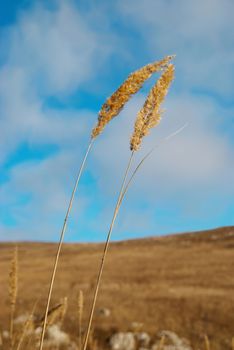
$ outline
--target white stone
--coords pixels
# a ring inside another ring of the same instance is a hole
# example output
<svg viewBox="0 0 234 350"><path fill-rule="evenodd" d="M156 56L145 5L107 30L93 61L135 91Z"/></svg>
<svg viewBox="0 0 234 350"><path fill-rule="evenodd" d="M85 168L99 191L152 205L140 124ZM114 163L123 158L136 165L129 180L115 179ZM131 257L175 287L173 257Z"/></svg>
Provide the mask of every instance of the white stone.
<svg viewBox="0 0 234 350"><path fill-rule="evenodd" d="M148 333L144 332L140 332L142 333L137 333L136 336L136 338L139 343L141 347L148 347L149 343L150 343L150 339L151 339Z"/></svg>
<svg viewBox="0 0 234 350"><path fill-rule="evenodd" d="M134 334L130 332L122 333L124 332L120 332L115 334L111 337L110 342L111 350L134 350L136 345Z"/></svg>
<svg viewBox="0 0 234 350"><path fill-rule="evenodd" d="M69 335L61 330L58 325L53 325L47 328L47 342L51 344L51 345L55 344L60 345L64 345L69 344L70 340Z"/></svg>

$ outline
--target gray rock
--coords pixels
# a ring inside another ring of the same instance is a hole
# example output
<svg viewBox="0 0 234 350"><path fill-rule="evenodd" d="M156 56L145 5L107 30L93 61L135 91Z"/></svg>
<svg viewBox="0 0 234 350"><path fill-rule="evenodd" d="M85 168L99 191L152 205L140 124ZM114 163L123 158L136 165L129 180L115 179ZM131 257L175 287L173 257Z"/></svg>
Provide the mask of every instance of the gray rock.
<svg viewBox="0 0 234 350"><path fill-rule="evenodd" d="M69 335L61 330L58 325L51 325L53 326L49 326L47 330L47 337L46 341L48 344L46 345L68 345L70 344L70 340Z"/></svg>
<svg viewBox="0 0 234 350"><path fill-rule="evenodd" d="M108 308L100 308L97 313L98 313L99 316L108 317L110 316L111 312Z"/></svg>
<svg viewBox="0 0 234 350"><path fill-rule="evenodd" d="M140 332L142 333L137 333L136 336L136 338L140 346L140 347L144 348L148 347L151 339L148 333L144 332Z"/></svg>
<svg viewBox="0 0 234 350"><path fill-rule="evenodd" d="M134 350L136 345L136 343L135 338L133 333L129 332L123 333L125 332L120 332L115 334L111 337L110 342L111 350Z"/></svg>

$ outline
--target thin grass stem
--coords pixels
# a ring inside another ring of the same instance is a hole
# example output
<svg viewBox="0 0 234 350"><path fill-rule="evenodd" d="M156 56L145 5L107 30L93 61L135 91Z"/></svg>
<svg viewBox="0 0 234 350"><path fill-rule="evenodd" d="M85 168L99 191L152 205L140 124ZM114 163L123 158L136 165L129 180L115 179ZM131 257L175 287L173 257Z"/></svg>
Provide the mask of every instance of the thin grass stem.
<svg viewBox="0 0 234 350"><path fill-rule="evenodd" d="M127 165L123 179L118 197L114 212L110 226L106 240L100 266L96 283L95 290L91 307L90 315L89 316L87 329L84 342L83 349L84 350L86 350L90 333L93 317L94 311L96 304L98 294L102 275L105 261L109 245L112 232L118 212L120 207L123 190L124 190L127 178L132 162L134 154L134 151L132 151Z"/></svg>
<svg viewBox="0 0 234 350"><path fill-rule="evenodd" d="M78 339L79 345L78 349L81 350L82 344L82 320L83 314L84 302L84 298L83 291L81 290L79 291L78 300L78 337L79 335Z"/></svg>
<svg viewBox="0 0 234 350"><path fill-rule="evenodd" d="M43 326L41 335L40 340L39 350L43 350L43 345L46 328L47 320L48 313L51 299L54 282L57 269L58 263L63 242L69 216L73 203L76 191L87 159L89 153L93 144L92 138L88 146L82 162L76 179L69 203L61 233L60 238L58 245L52 273L48 294L46 308Z"/></svg>

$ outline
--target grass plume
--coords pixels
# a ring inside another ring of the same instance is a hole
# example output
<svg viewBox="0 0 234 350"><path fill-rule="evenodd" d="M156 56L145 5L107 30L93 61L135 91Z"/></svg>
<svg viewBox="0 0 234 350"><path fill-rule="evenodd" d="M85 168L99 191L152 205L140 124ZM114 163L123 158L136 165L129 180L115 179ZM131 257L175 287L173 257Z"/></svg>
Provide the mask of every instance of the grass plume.
<svg viewBox="0 0 234 350"><path fill-rule="evenodd" d="M161 112L160 108L163 101L167 93L171 83L174 78L174 64L169 64L150 92L145 102L143 108L139 112L136 119L134 130L133 134L130 141L130 149L136 151L138 150L141 144L143 137L147 135L150 129L156 126L160 122L161 118Z"/></svg>
<svg viewBox="0 0 234 350"><path fill-rule="evenodd" d="M68 304L68 299L69 298L65 297L61 299L62 309L61 307L60 321L60 325L62 325L64 321L65 316L67 312Z"/></svg>
<svg viewBox="0 0 234 350"><path fill-rule="evenodd" d="M61 303L58 304L50 309L47 315L46 320L46 326L49 326L55 323L56 322L54 321L61 320L61 316L63 315L64 311L64 305ZM45 315L41 318L40 323L43 324L44 324L45 320Z"/></svg>
<svg viewBox="0 0 234 350"><path fill-rule="evenodd" d="M97 125L93 128L92 133L92 138L96 137L102 132L104 128L114 117L118 115L124 106L134 94L136 94L142 87L146 80L147 80L155 73L164 69L175 56L167 56L159 61L154 62L142 67L129 75L128 77L122 84L107 100L103 105L99 113L98 121Z"/></svg>
<svg viewBox="0 0 234 350"><path fill-rule="evenodd" d="M79 291L78 300L78 327L79 343L79 350L81 350L82 342L82 320L83 314L84 302L84 298L83 291L81 290Z"/></svg>

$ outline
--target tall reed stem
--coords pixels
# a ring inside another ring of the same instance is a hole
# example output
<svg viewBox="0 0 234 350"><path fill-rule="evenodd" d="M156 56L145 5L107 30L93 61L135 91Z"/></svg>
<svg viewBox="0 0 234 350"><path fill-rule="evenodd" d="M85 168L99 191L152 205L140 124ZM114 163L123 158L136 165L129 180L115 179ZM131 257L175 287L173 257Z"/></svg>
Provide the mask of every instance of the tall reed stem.
<svg viewBox="0 0 234 350"><path fill-rule="evenodd" d="M14 254L11 263L11 267L9 277L9 288L10 304L11 308L10 317L10 334L9 332L10 338L10 349L13 349L14 321L15 310L17 297L18 287L18 247L16 246L14 250Z"/></svg>
<svg viewBox="0 0 234 350"><path fill-rule="evenodd" d="M99 290L101 278L102 276L105 260L107 253L113 228L122 200L122 196L125 186L127 178L131 165L134 153L134 151L132 151L127 165L123 179L120 190L115 208L110 226L106 240L100 266L96 283L95 290L90 312L87 329L84 342L83 349L84 350L86 350L88 343L89 336L91 328L93 317L95 307Z"/></svg>
<svg viewBox="0 0 234 350"><path fill-rule="evenodd" d="M46 328L47 320L48 313L51 299L54 282L58 264L59 259L63 241L67 225L68 218L73 204L74 198L79 182L82 173L89 153L93 144L93 140L92 138L88 146L82 162L79 170L71 196L68 207L65 217L64 222L61 233L60 238L58 245L55 259L54 263L53 270L50 282L50 285L48 293L47 302L44 320L41 336L39 350L43 350L43 345Z"/></svg>
<svg viewBox="0 0 234 350"><path fill-rule="evenodd" d="M79 339L79 345L78 350L81 350L82 344L82 320L83 312L84 302L84 298L82 290L79 291L78 302L78 332L79 336L78 341Z"/></svg>

